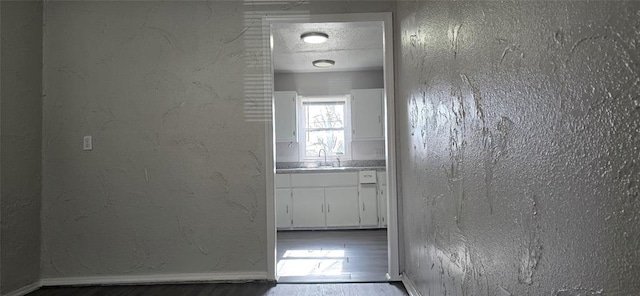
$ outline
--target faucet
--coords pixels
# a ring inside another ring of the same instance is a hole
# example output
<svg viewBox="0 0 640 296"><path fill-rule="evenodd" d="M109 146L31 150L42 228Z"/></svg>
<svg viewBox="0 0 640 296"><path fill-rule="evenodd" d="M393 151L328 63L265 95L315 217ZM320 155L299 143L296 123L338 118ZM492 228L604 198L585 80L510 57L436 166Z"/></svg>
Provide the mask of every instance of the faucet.
<svg viewBox="0 0 640 296"><path fill-rule="evenodd" d="M323 149L319 149L318 157L320 157L322 151L323 153L324 151L324 163L321 163L320 166L326 165L327 161L326 159L327 155L326 154L326 150L322 148Z"/></svg>
<svg viewBox="0 0 640 296"><path fill-rule="evenodd" d="M341 167L341 161L339 157L336 158L336 159L338 163L338 166L336 167Z"/></svg>

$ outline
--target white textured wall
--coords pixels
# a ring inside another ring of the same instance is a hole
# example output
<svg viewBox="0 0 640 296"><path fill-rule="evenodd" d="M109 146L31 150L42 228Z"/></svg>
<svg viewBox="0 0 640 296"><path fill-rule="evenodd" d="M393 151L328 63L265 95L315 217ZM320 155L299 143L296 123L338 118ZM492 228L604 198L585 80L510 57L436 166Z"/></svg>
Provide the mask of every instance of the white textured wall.
<svg viewBox="0 0 640 296"><path fill-rule="evenodd" d="M266 10L276 13L326 13L393 10L395 4L386 2L314 2L310 5L294 2L265 6L258 2L245 5L239 1L191 2L116 1L112 2L48 2L45 8L44 54L43 207L42 216L43 230L42 269L44 278L83 276L255 271L266 272L265 149L264 122L247 120L245 116L245 86L252 82L248 75L260 73L260 55L251 49L250 40L258 23L244 22L242 18L260 15ZM94 151L81 151L82 135L94 136Z"/></svg>
<svg viewBox="0 0 640 296"><path fill-rule="evenodd" d="M40 259L41 161L42 114L41 101L42 79L42 3L34 1L1 1L0 5L1 9L1 25L0 33L2 40L0 51L1 87L0 95L1 113L0 163L1 177L0 205L1 229L0 259L1 263L0 278L1 293L3 294L37 282L40 276Z"/></svg>
<svg viewBox="0 0 640 296"><path fill-rule="evenodd" d="M404 246L406 273L424 295L552 295L556 296L637 295L640 289L640 97L639 75L640 71L640 4L636 1L474 2L398 1L398 120L400 140Z"/></svg>

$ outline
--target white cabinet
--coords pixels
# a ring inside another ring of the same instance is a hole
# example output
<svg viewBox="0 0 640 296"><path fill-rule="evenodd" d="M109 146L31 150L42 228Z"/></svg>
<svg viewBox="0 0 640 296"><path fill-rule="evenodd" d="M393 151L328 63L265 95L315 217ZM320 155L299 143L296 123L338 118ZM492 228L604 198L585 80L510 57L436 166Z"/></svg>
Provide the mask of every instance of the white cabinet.
<svg viewBox="0 0 640 296"><path fill-rule="evenodd" d="M380 220L380 226L384 228L386 228L388 223L387 220L387 205L388 201L387 194L387 185L382 183L379 187L378 200Z"/></svg>
<svg viewBox="0 0 640 296"><path fill-rule="evenodd" d="M283 91L281 92L274 92L274 118L276 142L297 142L297 137L296 102L297 92Z"/></svg>
<svg viewBox="0 0 640 296"><path fill-rule="evenodd" d="M276 190L275 199L276 197L276 216L277 228L282 229L289 229L292 225L292 214L291 216L292 208L292 198L291 189L284 189L280 188Z"/></svg>
<svg viewBox="0 0 640 296"><path fill-rule="evenodd" d="M387 181L386 179L387 175L385 171L381 172L377 172L378 186L378 206L379 210L380 222L379 226L381 227L386 228L388 223L387 210L388 199L387 190Z"/></svg>
<svg viewBox="0 0 640 296"><path fill-rule="evenodd" d="M293 215L293 222L292 227L297 228L325 227L325 195L324 188L294 188L292 191Z"/></svg>
<svg viewBox="0 0 640 296"><path fill-rule="evenodd" d="M347 187L343 188L325 188L326 218L326 227L344 227L351 226L356 227L359 225L358 212L358 187Z"/></svg>
<svg viewBox="0 0 640 296"><path fill-rule="evenodd" d="M292 224L292 197L290 185L291 184L290 180L291 180L290 174L275 174L275 185L276 189L275 194L276 220L276 224L278 229L286 229L291 228Z"/></svg>
<svg viewBox="0 0 640 296"><path fill-rule="evenodd" d="M383 89L355 89L351 91L352 100L351 105L351 116L353 132L352 137L353 140L379 140L384 139L384 122Z"/></svg>
<svg viewBox="0 0 640 296"><path fill-rule="evenodd" d="M385 182L384 177L380 180L380 172L377 172L378 184L359 184L359 177L357 172L328 173L320 173L280 174L276 175L276 203L277 225L278 229L316 229L339 228L362 228L385 227L387 223L381 224L383 210L386 215L386 194L382 194L380 190L380 181ZM385 204L384 211L379 203L384 199Z"/></svg>
<svg viewBox="0 0 640 296"><path fill-rule="evenodd" d="M278 188L290 188L291 186L291 175L289 174L276 174L275 177L275 187Z"/></svg>
<svg viewBox="0 0 640 296"><path fill-rule="evenodd" d="M359 204L360 218L360 226L365 227L374 227L378 226L379 219L378 221L377 192L377 186L374 184L362 184L359 189L359 198L360 206Z"/></svg>
<svg viewBox="0 0 640 296"><path fill-rule="evenodd" d="M295 174L291 174L291 187L346 187L357 186L358 182L358 173L346 172L348 173L313 173Z"/></svg>

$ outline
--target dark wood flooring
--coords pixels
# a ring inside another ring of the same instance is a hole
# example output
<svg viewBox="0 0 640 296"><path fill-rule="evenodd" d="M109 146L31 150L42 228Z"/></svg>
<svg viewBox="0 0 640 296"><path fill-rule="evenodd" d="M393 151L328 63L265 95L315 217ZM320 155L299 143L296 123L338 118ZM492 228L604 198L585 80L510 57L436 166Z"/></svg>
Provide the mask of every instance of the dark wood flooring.
<svg viewBox="0 0 640 296"><path fill-rule="evenodd" d="M370 230L342 230L320 231L280 231L277 235L277 250L279 283L293 283L302 282L307 283L336 282L387 282L388 262L387 237L386 229L372 229Z"/></svg>
<svg viewBox="0 0 640 296"><path fill-rule="evenodd" d="M341 296L401 296L408 295L401 283L386 283L387 263L388 252L386 230L376 230L294 231L278 232L277 248L279 284L264 282L196 284L106 286L72 287L45 287L27 295L30 296L132 296L143 295L166 296L291 296L318 296L322 295Z"/></svg>
<svg viewBox="0 0 640 296"><path fill-rule="evenodd" d="M289 296L319 296L323 295L330 296L403 296L408 295L401 283L366 283L320 284L278 284L262 282L247 283L191 284L171 285L131 286L87 287L46 287L31 293L26 296L136 296L140 295L163 296Z"/></svg>

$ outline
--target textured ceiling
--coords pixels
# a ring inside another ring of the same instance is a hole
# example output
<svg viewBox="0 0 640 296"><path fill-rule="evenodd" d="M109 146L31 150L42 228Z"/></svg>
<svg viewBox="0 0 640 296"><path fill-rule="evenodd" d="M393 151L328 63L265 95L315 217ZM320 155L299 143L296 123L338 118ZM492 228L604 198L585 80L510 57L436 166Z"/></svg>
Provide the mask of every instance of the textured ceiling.
<svg viewBox="0 0 640 296"><path fill-rule="evenodd" d="M289 23L277 24L273 26L274 49L274 67L276 73L299 73L345 71L376 70L381 70L383 66L383 34L381 22L354 22L350 23ZM323 32L329 34L329 40L322 44L307 44L300 39L301 34L312 31ZM331 59L336 61L336 66L326 69L320 69L313 66L312 61L319 59Z"/></svg>

